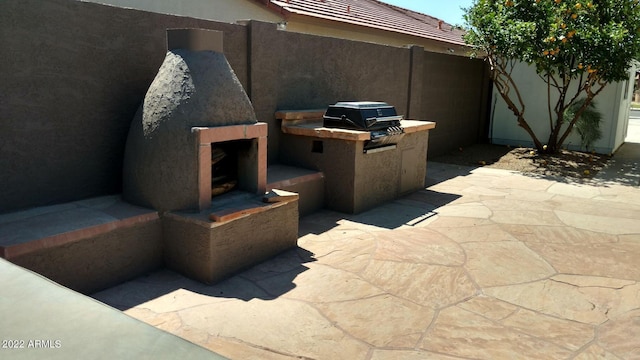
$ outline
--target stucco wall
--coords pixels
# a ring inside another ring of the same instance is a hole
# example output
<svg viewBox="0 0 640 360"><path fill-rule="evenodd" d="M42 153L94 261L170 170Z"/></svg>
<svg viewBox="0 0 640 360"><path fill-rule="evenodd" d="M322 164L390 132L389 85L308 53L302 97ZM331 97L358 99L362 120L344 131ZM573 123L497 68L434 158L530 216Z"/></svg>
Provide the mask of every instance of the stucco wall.
<svg viewBox="0 0 640 360"><path fill-rule="evenodd" d="M423 119L436 122L437 126L430 134L430 141L429 156L439 155L448 151L483 141L486 137L487 130L485 125L488 114L488 108L490 89L486 64L481 60L442 54L431 53L425 52L424 57L421 112Z"/></svg>
<svg viewBox="0 0 640 360"><path fill-rule="evenodd" d="M280 140L280 124L275 122L273 115L276 110L289 110L323 108L338 101L357 100L385 101L394 106L399 113L410 119L436 121L437 127L431 132L429 156L439 155L462 146L466 146L486 139L488 118L490 88L486 64L482 61L459 56L424 51L421 47L398 47L275 30L275 23L252 22L250 28L251 57L250 64L250 95L259 121L269 122L269 162L278 161L278 151Z"/></svg>
<svg viewBox="0 0 640 360"><path fill-rule="evenodd" d="M395 106L399 114L406 114L409 79L409 49L290 32L278 31L273 23L252 22L250 26L251 78L250 95L259 121L269 122L269 162L277 161L281 130L273 115L277 110L322 109L338 101L357 100L376 100L385 101Z"/></svg>
<svg viewBox="0 0 640 360"><path fill-rule="evenodd" d="M0 80L0 190L0 212L40 205L66 202L93 196L117 193L121 191L121 173L125 142L131 121L166 54L166 28L194 27L225 31L225 53L243 85L247 85L246 28L242 26L169 16L66 0L0 0Z"/></svg>
<svg viewBox="0 0 640 360"><path fill-rule="evenodd" d="M598 111L603 115L601 124L602 138L593 144L596 152L607 154L616 150L623 142L623 133L627 123L629 109L633 88L621 83L609 84L595 99ZM541 142L546 143L550 133L548 109L547 85L535 72L535 68L524 64L519 64L513 72L513 77L520 90L526 106L525 117ZM515 117L498 93L494 93L495 103L490 134L493 143L517 146L533 146L533 142L525 130L518 126ZM570 149L583 150L579 136L575 130L563 144ZM552 100L554 104L558 96L554 95L552 88ZM630 69L630 77L635 74L635 69ZM574 94L575 88L568 93ZM624 92L628 92L625 100Z"/></svg>
<svg viewBox="0 0 640 360"><path fill-rule="evenodd" d="M0 190L0 213L25 208L117 193L121 192L123 152L130 124L139 105L166 54L166 28L204 28L224 31L224 54L251 98L258 120L269 123L268 138L269 163L277 162L281 131L274 117L275 110L322 108L341 100L384 100L397 107L398 112L415 119L438 121L437 129L432 131L428 154L433 155L477 141L481 132L486 97L482 90L487 86L483 62L462 57L426 52L419 47L407 48L280 31L274 23L252 22L247 25L228 24L69 0L0 0L0 44L4 52L0 59Z"/></svg>

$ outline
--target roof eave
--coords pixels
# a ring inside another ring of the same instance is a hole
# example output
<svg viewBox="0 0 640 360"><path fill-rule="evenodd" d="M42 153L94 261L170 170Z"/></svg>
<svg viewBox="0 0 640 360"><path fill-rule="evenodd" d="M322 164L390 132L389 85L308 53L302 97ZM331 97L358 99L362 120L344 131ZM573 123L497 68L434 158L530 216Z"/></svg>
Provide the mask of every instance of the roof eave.
<svg viewBox="0 0 640 360"><path fill-rule="evenodd" d="M387 27L379 26L372 24L363 24L359 22L343 18L337 19L334 17L327 16L295 10L291 11L287 10L290 17L293 14L305 17L327 20L334 22L345 23L352 25L370 28L411 36L444 43L452 45L461 46L468 46L464 41L453 41L449 39L437 37L438 36L424 36L416 34L412 32L399 30L400 29L392 29Z"/></svg>
<svg viewBox="0 0 640 360"><path fill-rule="evenodd" d="M286 19L290 17L291 13L289 10L284 7L277 4L269 0L253 0L253 2L258 3L262 5L268 9L266 10L268 10L276 14L281 16Z"/></svg>
<svg viewBox="0 0 640 360"><path fill-rule="evenodd" d="M403 31L400 29L395 29L382 26L378 26L374 24L363 24L359 22L343 18L337 19L334 17L297 10L292 10L284 6L278 5L277 3L270 0L252 0L255 2L261 4L269 10L282 17L286 20L288 20L294 15L311 18L326 20L333 22L343 23L362 27L366 27L375 29L424 39L438 42L449 45L463 47L469 47L464 41L455 41L448 38L418 34L408 31ZM393 9L395 6L384 4Z"/></svg>

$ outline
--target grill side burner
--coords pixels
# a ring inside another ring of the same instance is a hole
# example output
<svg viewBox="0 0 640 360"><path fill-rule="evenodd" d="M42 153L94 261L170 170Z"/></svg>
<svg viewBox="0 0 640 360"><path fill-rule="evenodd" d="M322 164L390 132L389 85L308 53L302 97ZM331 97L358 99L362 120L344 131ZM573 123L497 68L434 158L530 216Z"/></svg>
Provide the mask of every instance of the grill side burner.
<svg viewBox="0 0 640 360"><path fill-rule="evenodd" d="M383 146L395 144L404 136L404 130L400 123L404 116L398 115L394 107L384 102L360 101L362 102L339 102L328 107L323 117L323 126L329 128L339 128L366 131L369 131L371 139L365 143L364 149L367 150Z"/></svg>

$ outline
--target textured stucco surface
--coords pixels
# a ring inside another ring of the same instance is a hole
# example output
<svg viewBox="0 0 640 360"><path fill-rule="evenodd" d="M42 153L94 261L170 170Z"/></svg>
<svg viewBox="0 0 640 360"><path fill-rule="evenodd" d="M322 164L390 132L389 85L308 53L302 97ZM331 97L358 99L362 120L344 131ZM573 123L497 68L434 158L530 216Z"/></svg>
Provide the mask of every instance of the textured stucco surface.
<svg viewBox="0 0 640 360"><path fill-rule="evenodd" d="M256 123L252 106L241 84L223 54L211 51L194 51L178 49L168 52L132 123L126 145L123 173L123 198L132 203L160 210L198 209L199 192L198 173L198 138L191 131L191 127L212 127Z"/></svg>
<svg viewBox="0 0 640 360"><path fill-rule="evenodd" d="M421 115L423 119L436 122L437 126L430 134L430 156L437 156L462 146L470 145L487 138L488 132L487 120L490 109L490 87L485 69L487 64L482 60L432 53L424 53L422 100L421 104L422 108Z"/></svg>
<svg viewBox="0 0 640 360"><path fill-rule="evenodd" d="M0 0L0 44L4 52L0 59L0 170L0 213L37 206L63 203L89 197L120 193L122 189L122 168L125 144L131 122L167 53L166 30L172 28L204 28L224 31L225 54L243 85L247 86L246 30L244 26L171 16L68 0Z"/></svg>
<svg viewBox="0 0 640 360"><path fill-rule="evenodd" d="M207 283L214 283L248 267L252 266L296 245L298 236L298 200L296 199L267 206L258 202L254 207L266 207L265 211L220 223L212 223L208 220L209 210L199 214L169 213L163 218L164 244L164 258L166 266L197 280Z"/></svg>
<svg viewBox="0 0 640 360"><path fill-rule="evenodd" d="M474 142L483 134L488 105L486 76L483 62L463 57L422 51L419 47L404 48L289 32L278 31L275 24L252 21L247 26L173 16L70 0L5 0L0 3L0 45L3 49L0 65L1 120L0 125L0 213L37 206L68 202L85 198L122 192L122 170L126 139L133 118L166 55L166 30L174 28L203 28L223 31L225 55L252 101L258 121L268 123L268 160L271 164L281 162L279 147L284 140L274 116L275 110L322 108L337 101L352 100L382 100L394 105L400 113L416 119L435 121L439 126L432 132L429 155L433 155Z"/></svg>
<svg viewBox="0 0 640 360"><path fill-rule="evenodd" d="M325 178L325 187L324 200L327 208L347 213L358 213L394 199L403 194L423 188L426 171L426 162L429 131L424 131L404 135L397 144L397 148L375 153L363 153L364 142L349 141L337 139L321 139L305 136L283 134L280 159L289 165L323 171ZM322 144L322 152L314 152L314 142Z"/></svg>
<svg viewBox="0 0 640 360"><path fill-rule="evenodd" d="M22 256L11 259L11 262L38 273L64 286L83 293L89 293L104 289L161 267L162 263L162 227L159 219L141 223L129 227L119 228L113 231L72 243L28 253Z"/></svg>
<svg viewBox="0 0 640 360"><path fill-rule="evenodd" d="M250 64L251 90L250 95L259 121L270 123L269 132L269 163L279 161L278 156L279 148L283 142L279 125L274 118L274 114L277 110L290 109L309 109L324 108L339 101L358 100L383 100L395 106L400 114L406 114L407 108L410 66L410 49L289 32L277 31L274 23L251 22L249 31L251 59Z"/></svg>

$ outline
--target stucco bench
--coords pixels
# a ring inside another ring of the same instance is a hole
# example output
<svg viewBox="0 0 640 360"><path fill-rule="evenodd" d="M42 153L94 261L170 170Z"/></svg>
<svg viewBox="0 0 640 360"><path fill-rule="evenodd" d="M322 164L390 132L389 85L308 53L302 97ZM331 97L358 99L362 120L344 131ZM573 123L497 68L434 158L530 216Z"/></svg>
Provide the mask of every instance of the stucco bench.
<svg viewBox="0 0 640 360"><path fill-rule="evenodd" d="M299 216L303 217L323 208L324 206L324 173L314 170L277 164L267 167L267 191L274 189L281 189L299 194Z"/></svg>
<svg viewBox="0 0 640 360"><path fill-rule="evenodd" d="M122 201L119 196L105 196L69 203L35 208L18 212L0 215L0 256L14 263L43 275L67 287L84 293L88 293L109 287L162 266L162 228L159 216L156 211L131 205Z"/></svg>

